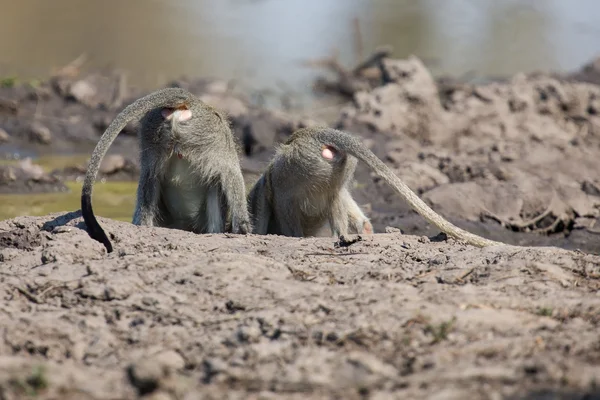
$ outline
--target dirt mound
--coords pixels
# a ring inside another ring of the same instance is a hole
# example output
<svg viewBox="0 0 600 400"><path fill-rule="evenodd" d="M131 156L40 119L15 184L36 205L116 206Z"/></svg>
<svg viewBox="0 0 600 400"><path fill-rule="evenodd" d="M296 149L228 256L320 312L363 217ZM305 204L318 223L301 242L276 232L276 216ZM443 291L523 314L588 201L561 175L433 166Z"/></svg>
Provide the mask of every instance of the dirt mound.
<svg viewBox="0 0 600 400"><path fill-rule="evenodd" d="M597 172L600 168L600 86L575 81L549 74L518 75L505 82L482 85L436 82L421 62L415 56L405 60L383 59L382 68L387 81L371 90L356 92L352 103L343 110L337 126L346 130L358 132L368 139L376 153L386 160L409 185L443 215L473 222L487 220L494 221L513 231L568 234L574 229L582 229L593 234L599 217L600 201ZM385 196L387 202L398 202L397 197Z"/></svg>
<svg viewBox="0 0 600 400"><path fill-rule="evenodd" d="M530 398L553 392L556 398L590 394L600 378L598 338L600 310L600 257L553 248L474 248L452 241L442 242L394 233L367 236L347 247L336 247L332 238L297 239L272 236L202 235L101 220L115 243L115 252L107 256L101 244L89 238L77 213L36 218L26 217L0 222L1 236L37 237L27 249L0 240L0 290L2 297L0 356L0 392L7 398L33 392L40 398L116 399L142 395L155 399L210 398L272 398L275 394L288 398L387 398L392 394L406 398Z"/></svg>
<svg viewBox="0 0 600 400"><path fill-rule="evenodd" d="M41 166L32 163L31 158L26 158L13 165L0 165L0 193L30 193L41 192L64 191L68 190L59 177L45 172Z"/></svg>

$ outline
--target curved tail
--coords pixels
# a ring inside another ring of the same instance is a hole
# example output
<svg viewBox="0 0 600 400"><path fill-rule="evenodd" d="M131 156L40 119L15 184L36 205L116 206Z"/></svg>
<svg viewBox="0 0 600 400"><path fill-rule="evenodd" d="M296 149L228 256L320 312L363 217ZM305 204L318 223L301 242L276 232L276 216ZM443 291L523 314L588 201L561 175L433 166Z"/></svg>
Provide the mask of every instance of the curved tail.
<svg viewBox="0 0 600 400"><path fill-rule="evenodd" d="M432 209L422 200L372 152L368 149L355 137L345 132L332 129L325 129L318 132L316 136L320 139L322 143L330 143L341 150L345 151L364 162L398 192L401 196L410 206L414 210L444 233L473 245L480 247L500 245L506 245L503 243L487 239L464 230L452 224L437 213Z"/></svg>
<svg viewBox="0 0 600 400"><path fill-rule="evenodd" d="M195 101L194 95L184 89L178 88L166 88L154 92L135 101L120 112L107 128L101 137L92 154L88 167L82 189L81 200L81 207L83 218L87 227L89 235L94 239L104 244L109 254L113 250L110 241L94 215L91 202L93 185L101 163L108 149L114 140L124 127L131 121L141 117L150 110L160 107L166 107L175 108L182 105L188 105Z"/></svg>

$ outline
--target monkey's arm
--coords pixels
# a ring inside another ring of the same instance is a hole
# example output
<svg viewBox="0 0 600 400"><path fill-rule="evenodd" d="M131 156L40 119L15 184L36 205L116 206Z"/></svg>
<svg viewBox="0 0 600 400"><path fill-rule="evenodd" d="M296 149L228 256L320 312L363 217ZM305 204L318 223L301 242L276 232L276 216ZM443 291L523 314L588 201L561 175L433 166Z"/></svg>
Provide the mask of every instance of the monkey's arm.
<svg viewBox="0 0 600 400"><path fill-rule="evenodd" d="M155 169L152 167L142 168L142 169L137 190L137 201L132 223L136 225L151 226L155 226L158 213L158 205L160 190L160 180L151 172Z"/></svg>
<svg viewBox="0 0 600 400"><path fill-rule="evenodd" d="M349 225L349 228L353 229L357 234L373 234L373 229L369 219L365 215L351 195L347 188L342 188L339 199L341 201L343 214L341 216L346 220Z"/></svg>
<svg viewBox="0 0 600 400"><path fill-rule="evenodd" d="M221 176L222 187L231 215L231 223L232 233L237 233L246 234L252 232L245 194L245 185L242 173L238 163L235 167L229 166L223 166L222 169L223 172Z"/></svg>
<svg viewBox="0 0 600 400"><path fill-rule="evenodd" d="M349 194L345 188L343 188L333 201L331 205L329 217L328 217L333 236L338 237L343 235L347 235L351 203L353 203L352 197L348 200Z"/></svg>
<svg viewBox="0 0 600 400"><path fill-rule="evenodd" d="M350 226L353 229L359 234L365 233L366 234L373 234L373 228L371 223L368 217L364 213L353 198L348 190L344 188L344 195L346 200L348 215L347 213Z"/></svg>

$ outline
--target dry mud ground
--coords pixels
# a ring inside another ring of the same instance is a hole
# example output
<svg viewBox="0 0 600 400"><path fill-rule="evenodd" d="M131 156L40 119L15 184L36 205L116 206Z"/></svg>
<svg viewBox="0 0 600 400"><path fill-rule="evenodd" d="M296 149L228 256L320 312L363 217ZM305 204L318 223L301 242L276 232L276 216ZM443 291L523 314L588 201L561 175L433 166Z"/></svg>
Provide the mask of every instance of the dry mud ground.
<svg viewBox="0 0 600 400"><path fill-rule="evenodd" d="M600 194L600 59L567 77L541 72L483 85L434 80L418 58L402 60L385 59L370 77L352 76L361 84L333 125L362 136L364 142L435 209L468 230L513 244L563 247L478 249L433 236L438 233L407 208L389 188L360 165L354 192L380 233L345 247L328 238L295 239L269 236L198 235L101 219L117 248L110 256L86 234L78 213L20 218L0 222L0 400L30 397L51 399L114 399L275 398L600 399L600 258ZM0 88L0 125L5 131L3 148L24 148L36 152L90 150L120 107L138 94L114 95L98 76L60 79L37 87ZM219 83L179 83L230 113L233 128L246 150L241 162L248 174L260 172L276 145L296 128L319 122L303 118L293 118L249 105L231 94ZM84 169L62 171L40 180L34 165L19 171L8 170L1 178L10 193L28 185L57 185L63 177ZM132 129L126 130L113 149L129 157L136 147Z"/></svg>
<svg viewBox="0 0 600 400"><path fill-rule="evenodd" d="M239 398L323 398L550 399L599 399L600 367L600 256L554 248L474 248L451 240L443 241L393 232L367 236L354 244L336 247L333 238L294 239L274 236L202 235L159 228L143 228L106 219L100 220L114 239L116 251L107 256L102 245L88 237L78 212L40 217L22 217L0 223L3 265L0 274L0 399L22 398L26 393L37 398L86 399L124 399L144 395L154 399Z"/></svg>

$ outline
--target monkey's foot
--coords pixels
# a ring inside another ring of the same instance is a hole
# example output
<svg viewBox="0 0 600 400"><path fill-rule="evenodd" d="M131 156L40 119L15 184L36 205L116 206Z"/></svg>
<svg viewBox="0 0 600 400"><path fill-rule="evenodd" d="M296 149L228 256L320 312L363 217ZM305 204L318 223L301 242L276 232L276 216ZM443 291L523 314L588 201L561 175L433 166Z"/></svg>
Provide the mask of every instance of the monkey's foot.
<svg viewBox="0 0 600 400"><path fill-rule="evenodd" d="M245 220L245 221L238 222L234 222L232 225L232 233L237 234L246 234L251 233L252 229L252 225L249 221Z"/></svg>

